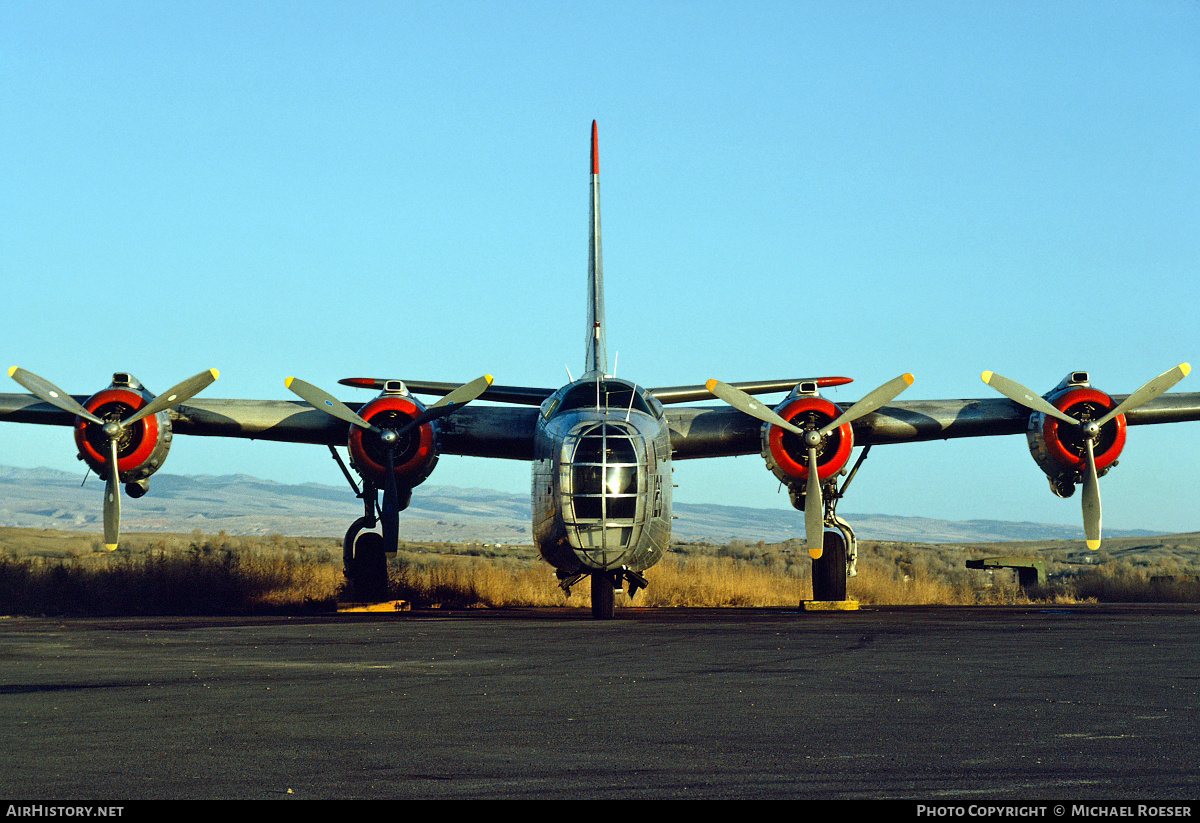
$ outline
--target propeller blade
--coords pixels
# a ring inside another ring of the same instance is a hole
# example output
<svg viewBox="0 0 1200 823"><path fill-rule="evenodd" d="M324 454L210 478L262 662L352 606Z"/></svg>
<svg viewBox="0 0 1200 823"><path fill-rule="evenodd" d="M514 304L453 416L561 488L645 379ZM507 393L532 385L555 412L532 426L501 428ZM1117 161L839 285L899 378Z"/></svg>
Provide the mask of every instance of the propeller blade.
<svg viewBox="0 0 1200 823"><path fill-rule="evenodd" d="M490 375L484 375L463 385L444 396L429 408L438 408L448 406L459 407L476 399L491 386L494 378Z"/></svg>
<svg viewBox="0 0 1200 823"><path fill-rule="evenodd" d="M491 375L484 375L469 383L463 385L446 395L415 418L397 430L397 436L403 436L411 429L432 421L446 416L460 409L483 393L491 384L493 379Z"/></svg>
<svg viewBox="0 0 1200 823"><path fill-rule="evenodd" d="M104 539L106 549L112 551L117 549L119 539L121 506L120 495L118 465L118 444L116 438L109 438L110 456L103 509L104 527Z"/></svg>
<svg viewBox="0 0 1200 823"><path fill-rule="evenodd" d="M1088 437L1085 441L1086 446L1087 468L1083 478L1082 507L1086 544L1089 549L1095 550L1099 548L1101 543L1101 504L1096 467L1094 457L1092 440Z"/></svg>
<svg viewBox="0 0 1200 823"><path fill-rule="evenodd" d="M1031 410L1045 414L1067 423L1078 426L1079 421L1066 415L1043 398L1016 382L990 371L984 371L981 375L983 381L997 391L1017 403Z"/></svg>
<svg viewBox="0 0 1200 823"><path fill-rule="evenodd" d="M200 392L218 378L219 372L215 369L209 369L183 381L156 397L144 407L128 418L121 422L121 426L128 426L144 418L173 407L183 403Z"/></svg>
<svg viewBox="0 0 1200 823"><path fill-rule="evenodd" d="M1174 368L1152 379L1127 397L1127 398L1097 421L1098 425L1103 426L1118 415L1143 405L1164 393L1185 377L1190 371L1190 364L1182 363Z"/></svg>
<svg viewBox="0 0 1200 823"><path fill-rule="evenodd" d="M887 404L912 384L914 380L912 373L905 373L873 390L845 411L836 419L820 429L818 434L823 437L839 427L862 417Z"/></svg>
<svg viewBox="0 0 1200 823"><path fill-rule="evenodd" d="M452 406L438 406L429 408L399 428L395 430L397 437L401 437L408 433L411 429L418 427L434 420L447 416L460 408L464 404L460 404Z"/></svg>
<svg viewBox="0 0 1200 823"><path fill-rule="evenodd" d="M808 452L808 475L805 499L805 512L806 538L809 554L812 559L819 559L823 552L823 525L824 521L823 500L818 472L817 449L810 446Z"/></svg>
<svg viewBox="0 0 1200 823"><path fill-rule="evenodd" d="M381 527L385 553L396 553L398 546L398 519L399 511L398 490L394 467L395 451L394 447L389 445L387 452L388 466L389 470L386 477L382 509L382 522Z"/></svg>
<svg viewBox="0 0 1200 823"><path fill-rule="evenodd" d="M985 372L980 375L986 383L1009 400L1020 404L1033 412L1039 412L1050 416L1074 426L1079 426L1079 421L1062 413L1056 408L1044 397L1034 394L1019 383L994 372Z"/></svg>
<svg viewBox="0 0 1200 823"><path fill-rule="evenodd" d="M11 367L9 371L9 376L41 400L103 427L107 421L102 420L88 411L73 398L45 379L18 367Z"/></svg>
<svg viewBox="0 0 1200 823"><path fill-rule="evenodd" d="M295 377L287 377L284 385L315 408L343 421L370 431L377 431L377 429L334 397L323 390L313 385Z"/></svg>
<svg viewBox="0 0 1200 823"><path fill-rule="evenodd" d="M705 384L708 391L734 408L762 421L779 427L795 434L803 436L804 430L786 421L771 409L740 390L718 380L710 379Z"/></svg>

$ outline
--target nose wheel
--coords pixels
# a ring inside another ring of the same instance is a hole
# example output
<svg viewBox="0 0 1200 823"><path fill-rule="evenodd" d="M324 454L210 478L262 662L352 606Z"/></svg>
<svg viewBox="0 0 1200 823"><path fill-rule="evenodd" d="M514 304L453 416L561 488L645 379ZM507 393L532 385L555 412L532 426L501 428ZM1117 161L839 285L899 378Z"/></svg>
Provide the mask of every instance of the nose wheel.
<svg viewBox="0 0 1200 823"><path fill-rule="evenodd" d="M615 590L620 581L613 572L598 572L591 573L591 607L593 617L597 619L612 619L614 615Z"/></svg>

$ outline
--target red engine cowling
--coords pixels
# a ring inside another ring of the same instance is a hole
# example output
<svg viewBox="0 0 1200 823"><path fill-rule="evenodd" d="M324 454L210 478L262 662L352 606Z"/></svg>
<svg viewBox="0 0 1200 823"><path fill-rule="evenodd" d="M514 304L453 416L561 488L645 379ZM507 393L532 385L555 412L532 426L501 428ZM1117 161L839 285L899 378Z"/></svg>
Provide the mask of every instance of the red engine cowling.
<svg viewBox="0 0 1200 823"><path fill-rule="evenodd" d="M1086 439L1079 428L1036 411L1030 417L1027 432L1027 439L1031 454L1039 467L1047 476L1055 493L1062 497L1069 497L1074 491L1074 485L1082 480L1082 473L1086 471ZM1046 398L1050 403L1070 417L1085 422L1097 420L1116 406L1115 401L1105 393L1085 385L1069 385ZM1123 414L1104 424L1093 450L1098 477L1104 475L1116 462L1126 442L1126 420Z"/></svg>
<svg viewBox="0 0 1200 823"><path fill-rule="evenodd" d="M800 436L769 424L764 424L762 435L762 454L769 468L779 480L791 488L803 488L808 478L808 450ZM817 430L836 419L842 412L836 405L818 396L797 396L788 400L774 411L782 418L803 429ZM817 451L818 479L824 481L836 475L848 462L853 446L853 433L851 424L847 423L830 432L823 440Z"/></svg>
<svg viewBox="0 0 1200 823"><path fill-rule="evenodd" d="M438 447L436 429L430 422L406 432L395 445L393 466L397 485L411 489L426 480L438 461ZM357 426L350 426L348 447L353 465L363 478L378 488L384 488L388 469L388 450L376 435ZM422 413L425 408L417 401L407 396L385 395L371 401L359 409L359 415L377 428L396 430L406 425Z"/></svg>
<svg viewBox="0 0 1200 823"><path fill-rule="evenodd" d="M118 478L122 483L135 484L144 481L161 467L168 453L172 437L170 419L166 411L146 417L126 427L118 441ZM94 395L83 404L88 411L103 420L119 421L129 417L148 403L149 399L133 386L114 382L113 386ZM108 438L95 423L78 418L73 429L80 458L102 478L107 478L110 448Z"/></svg>

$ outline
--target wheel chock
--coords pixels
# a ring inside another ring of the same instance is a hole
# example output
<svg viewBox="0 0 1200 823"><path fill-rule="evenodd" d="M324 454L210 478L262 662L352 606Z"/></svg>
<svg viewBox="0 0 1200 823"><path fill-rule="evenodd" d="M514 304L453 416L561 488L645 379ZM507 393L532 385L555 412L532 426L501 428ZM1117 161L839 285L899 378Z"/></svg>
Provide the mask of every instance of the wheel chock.
<svg viewBox="0 0 1200 823"><path fill-rule="evenodd" d="M827 601L809 600L805 600L800 603L801 610L808 611L852 611L859 610L859 601L855 600Z"/></svg>
<svg viewBox="0 0 1200 823"><path fill-rule="evenodd" d="M406 611L411 610L411 604L404 600L392 600L375 603L361 602L340 602L337 607L337 613L389 612Z"/></svg>

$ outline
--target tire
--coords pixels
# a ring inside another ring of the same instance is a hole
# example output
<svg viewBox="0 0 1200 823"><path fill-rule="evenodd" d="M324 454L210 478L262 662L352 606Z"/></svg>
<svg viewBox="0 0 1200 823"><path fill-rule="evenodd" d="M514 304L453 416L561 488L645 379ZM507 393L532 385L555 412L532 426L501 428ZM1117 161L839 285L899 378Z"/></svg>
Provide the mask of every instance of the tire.
<svg viewBox="0 0 1200 823"><path fill-rule="evenodd" d="M612 573L604 572L592 572L591 577L591 602L592 614L594 618L604 620L613 619L614 615L615 595L614 587L615 583Z"/></svg>
<svg viewBox="0 0 1200 823"><path fill-rule="evenodd" d="M813 601L845 601L847 589L846 542L844 536L839 531L827 530L824 534L822 557L812 561L812 577Z"/></svg>
<svg viewBox="0 0 1200 823"><path fill-rule="evenodd" d="M357 568L354 558L354 547L359 535L367 526L366 518L359 518L352 523L345 534L343 542L343 551L344 575L349 582L355 579L357 572Z"/></svg>
<svg viewBox="0 0 1200 823"><path fill-rule="evenodd" d="M368 532L359 536L355 544L354 573L352 580L356 600L371 602L377 602L388 599L388 576L387 559L384 549L383 536L373 532Z"/></svg>

